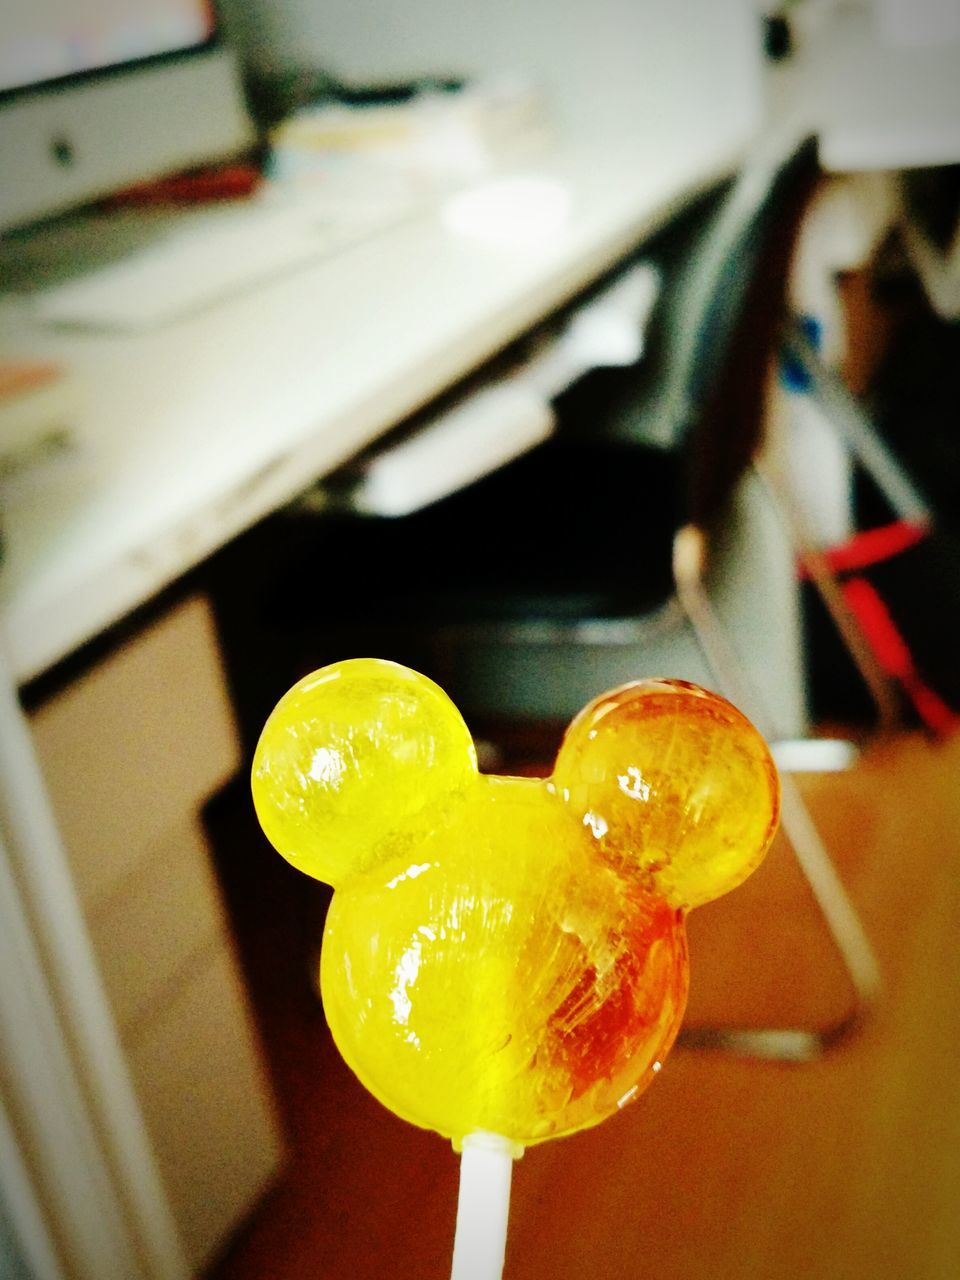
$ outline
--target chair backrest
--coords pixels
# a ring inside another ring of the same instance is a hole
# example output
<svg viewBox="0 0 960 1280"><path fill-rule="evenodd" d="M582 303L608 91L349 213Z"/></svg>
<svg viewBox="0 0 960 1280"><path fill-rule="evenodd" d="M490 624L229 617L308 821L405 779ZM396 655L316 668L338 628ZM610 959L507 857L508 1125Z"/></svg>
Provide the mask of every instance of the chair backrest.
<svg viewBox="0 0 960 1280"><path fill-rule="evenodd" d="M813 140L788 148L767 145L747 161L734 181L696 213L693 226L663 241L661 302L651 323L644 385L639 394L624 400L624 412L608 416L602 430L612 439L672 451L683 450L689 457L688 516L701 524L709 520L757 445L767 377L786 303L785 290L788 268L802 214L820 173Z"/></svg>
<svg viewBox="0 0 960 1280"><path fill-rule="evenodd" d="M696 365L690 372L690 519L701 525L708 525L760 444L771 369L779 354L780 336L786 313L789 269L803 215L820 175L815 142L809 141L792 153L774 172L762 198L755 205L751 216L740 228L717 275L716 286L703 319Z"/></svg>

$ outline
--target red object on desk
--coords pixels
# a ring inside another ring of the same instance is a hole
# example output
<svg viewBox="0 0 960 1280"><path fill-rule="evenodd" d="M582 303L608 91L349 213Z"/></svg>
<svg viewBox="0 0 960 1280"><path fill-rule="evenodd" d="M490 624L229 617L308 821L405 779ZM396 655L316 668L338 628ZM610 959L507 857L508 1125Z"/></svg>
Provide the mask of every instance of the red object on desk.
<svg viewBox="0 0 960 1280"><path fill-rule="evenodd" d="M150 204L181 203L192 204L249 197L262 183L262 174L253 163L206 169L177 174L131 187L110 197L105 203L109 207L125 207Z"/></svg>

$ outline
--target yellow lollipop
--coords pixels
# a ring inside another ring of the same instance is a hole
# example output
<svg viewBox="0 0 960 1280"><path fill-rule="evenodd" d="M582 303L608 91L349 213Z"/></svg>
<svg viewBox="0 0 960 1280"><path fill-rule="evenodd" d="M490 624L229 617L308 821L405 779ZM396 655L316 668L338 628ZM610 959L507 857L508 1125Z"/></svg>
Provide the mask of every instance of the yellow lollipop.
<svg viewBox="0 0 960 1280"><path fill-rule="evenodd" d="M594 1125L635 1098L658 1071L682 1020L688 986L685 912L735 886L758 864L772 839L778 816L778 779L767 748L749 722L724 699L690 684L660 680L639 681L596 699L571 724L549 779L487 777L478 774L470 733L452 702L431 680L395 664L366 658L336 664L303 679L282 699L263 730L253 764L253 792L258 817L274 846L295 865L335 886L321 953L321 989L330 1029L345 1059L369 1090L398 1115L450 1138L458 1149L478 1134L495 1135L513 1155L533 1144Z"/></svg>

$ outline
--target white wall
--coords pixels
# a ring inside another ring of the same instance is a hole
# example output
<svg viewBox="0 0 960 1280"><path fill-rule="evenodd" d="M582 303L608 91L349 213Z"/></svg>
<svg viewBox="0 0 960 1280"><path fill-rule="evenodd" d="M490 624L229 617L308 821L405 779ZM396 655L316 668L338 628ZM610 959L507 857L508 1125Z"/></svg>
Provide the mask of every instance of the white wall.
<svg viewBox="0 0 960 1280"><path fill-rule="evenodd" d="M260 66L319 66L351 82L430 74L487 74L515 71L532 75L548 92L559 119L567 129L672 130L679 136L696 126L705 111L728 114L732 129L739 131L759 113L761 56L757 6L749 0L490 0L473 4L460 0L232 0L239 26Z"/></svg>

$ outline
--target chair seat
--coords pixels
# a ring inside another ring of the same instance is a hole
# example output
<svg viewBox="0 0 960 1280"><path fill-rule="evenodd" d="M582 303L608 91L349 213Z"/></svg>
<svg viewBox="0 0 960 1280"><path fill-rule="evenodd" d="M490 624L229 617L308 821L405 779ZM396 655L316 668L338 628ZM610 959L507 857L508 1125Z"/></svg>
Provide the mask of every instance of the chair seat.
<svg viewBox="0 0 960 1280"><path fill-rule="evenodd" d="M658 607L672 594L671 547L677 516L677 459L637 448L551 441L473 486L413 515L395 519L336 515L314 526L304 551L314 568L288 564L275 592L279 608L289 608L288 580L308 573L323 587L307 606L322 614L330 610L342 618L421 626L528 618L552 619L630 616ZM338 545L350 546L349 560L336 555Z"/></svg>

